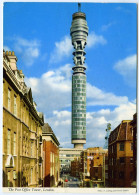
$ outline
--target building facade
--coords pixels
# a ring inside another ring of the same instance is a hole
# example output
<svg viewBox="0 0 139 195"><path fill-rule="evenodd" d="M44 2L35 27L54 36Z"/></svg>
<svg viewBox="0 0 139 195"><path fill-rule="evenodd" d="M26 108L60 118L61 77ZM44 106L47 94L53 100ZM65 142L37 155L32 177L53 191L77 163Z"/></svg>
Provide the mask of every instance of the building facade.
<svg viewBox="0 0 139 195"><path fill-rule="evenodd" d="M76 158L72 161L71 162L71 176L80 178L81 166L81 159L80 158Z"/></svg>
<svg viewBox="0 0 139 195"><path fill-rule="evenodd" d="M127 120L125 120L121 122L121 124L116 127L111 133L109 137L108 155L109 167L109 171L108 175L109 179L109 186L112 187L131 187L131 183L133 182L133 134L132 127L130 124L131 121Z"/></svg>
<svg viewBox="0 0 139 195"><path fill-rule="evenodd" d="M132 127L133 142L133 181L132 186L135 187L136 187L137 183L136 185L137 177L137 114L136 112L133 116L133 119L130 123L130 124Z"/></svg>
<svg viewBox="0 0 139 195"><path fill-rule="evenodd" d="M83 13L79 11L79 12L74 13L72 17L72 25L70 30L70 34L72 39L72 44L74 48L75 49L73 53L74 57L74 62L75 66L72 68L73 72L72 79L72 144L73 142L75 148L83 148L83 144L87 143L86 142L86 77L85 73L86 67L84 66L85 58L85 54L86 54L84 50L85 46L87 43L88 28L86 20L86 15Z"/></svg>
<svg viewBox="0 0 139 195"><path fill-rule="evenodd" d="M68 148L59 148L60 152L59 150L60 154L59 152L60 167L60 173L62 174L66 173L70 174L71 172L71 163L75 158L79 158L81 153L83 150L84 149L72 148L74 149Z"/></svg>
<svg viewBox="0 0 139 195"><path fill-rule="evenodd" d="M105 184L106 164L106 158L108 151L107 149L104 149L100 147L96 147L92 148L89 148L82 152L81 155L81 169L80 169L82 172L82 179L90 179L92 186L97 187L103 186L104 188Z"/></svg>
<svg viewBox="0 0 139 195"><path fill-rule="evenodd" d="M60 175L60 171L59 156L59 146L60 144L55 135L53 131L49 125L48 123L45 123L43 127L42 126L43 130L42 136L43 142L43 157L44 163L43 161L44 166L43 173L43 186L46 187L53 187L58 185L58 183Z"/></svg>
<svg viewBox="0 0 139 195"><path fill-rule="evenodd" d="M43 169L42 162L39 161L42 156L42 127L41 127L44 123L43 114L36 111L36 103L33 101L31 89L27 87L24 81L24 75L21 70L17 70L17 58L13 52L3 51L3 187L33 187L42 186L42 171Z"/></svg>

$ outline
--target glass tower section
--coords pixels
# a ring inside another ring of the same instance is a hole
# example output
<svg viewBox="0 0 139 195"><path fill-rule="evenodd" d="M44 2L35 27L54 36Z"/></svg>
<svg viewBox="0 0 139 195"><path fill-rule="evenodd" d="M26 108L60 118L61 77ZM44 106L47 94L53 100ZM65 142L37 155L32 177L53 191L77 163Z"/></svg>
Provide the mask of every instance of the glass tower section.
<svg viewBox="0 0 139 195"><path fill-rule="evenodd" d="M74 63L75 64L72 69L73 70L72 79L72 143L74 144L74 148L83 148L83 144L87 143L86 142L86 77L85 73L86 67L84 66L85 58L85 54L86 54L84 50L85 46L87 43L88 28L86 20L86 14L80 11L75 13L72 16L72 25L70 30L70 34L72 39L72 44L74 47L73 57Z"/></svg>

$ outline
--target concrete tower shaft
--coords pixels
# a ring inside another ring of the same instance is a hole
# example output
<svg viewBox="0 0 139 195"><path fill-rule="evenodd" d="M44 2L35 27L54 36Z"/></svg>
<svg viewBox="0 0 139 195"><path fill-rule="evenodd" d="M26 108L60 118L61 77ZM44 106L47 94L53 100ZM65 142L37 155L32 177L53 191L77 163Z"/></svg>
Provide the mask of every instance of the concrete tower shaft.
<svg viewBox="0 0 139 195"><path fill-rule="evenodd" d="M83 148L83 144L87 143L86 142L86 77L85 72L86 68L84 65L86 52L84 50L86 43L87 45L88 28L86 20L86 14L81 12L77 12L73 14L72 19L72 25L70 30L70 34L72 39L72 44L74 48L75 49L73 53L74 57L73 58L75 66L72 68L73 72L72 79L72 144L73 142L75 148Z"/></svg>

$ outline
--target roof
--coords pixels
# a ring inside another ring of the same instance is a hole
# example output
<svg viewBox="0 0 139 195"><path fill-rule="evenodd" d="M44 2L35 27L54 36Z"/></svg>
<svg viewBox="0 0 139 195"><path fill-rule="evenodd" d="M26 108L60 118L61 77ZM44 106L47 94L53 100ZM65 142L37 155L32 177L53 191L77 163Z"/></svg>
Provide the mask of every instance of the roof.
<svg viewBox="0 0 139 195"><path fill-rule="evenodd" d="M131 120L124 120L112 131L111 132L109 138L109 144L113 143L117 141L120 141L133 140L130 129L130 124Z"/></svg>
<svg viewBox="0 0 139 195"><path fill-rule="evenodd" d="M52 136L52 137L56 144L57 142L57 145L61 145L60 144L52 129L49 125L48 123L44 123L44 125L42 127L42 136L50 136L48 135Z"/></svg>
<svg viewBox="0 0 139 195"><path fill-rule="evenodd" d="M48 123L45 123L43 127L42 125L42 133L53 133L52 129L51 128Z"/></svg>

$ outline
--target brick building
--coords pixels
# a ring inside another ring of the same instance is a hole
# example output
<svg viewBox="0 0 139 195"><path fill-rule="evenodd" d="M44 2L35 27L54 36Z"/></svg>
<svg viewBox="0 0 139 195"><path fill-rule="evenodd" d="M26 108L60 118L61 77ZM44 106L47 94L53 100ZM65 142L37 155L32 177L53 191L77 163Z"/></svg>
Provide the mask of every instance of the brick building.
<svg viewBox="0 0 139 195"><path fill-rule="evenodd" d="M71 162L71 176L76 177L80 177L81 165L81 159L80 158L76 158L72 161Z"/></svg>
<svg viewBox="0 0 139 195"><path fill-rule="evenodd" d="M136 179L137 175L137 161L136 163L137 157L137 114L136 112L133 116L133 119L130 123L132 129L131 129L133 137L133 181L132 186L136 187L136 181L137 177Z"/></svg>
<svg viewBox="0 0 139 195"><path fill-rule="evenodd" d="M13 52L3 51L3 187L35 187L42 186L42 172L43 168L41 159L42 159L42 142L41 138L42 134L42 127L41 127L44 123L43 114L36 111L36 103L33 100L31 88L27 87L24 81L24 75L21 70L18 70L17 65L17 58Z"/></svg>
<svg viewBox="0 0 139 195"><path fill-rule="evenodd" d="M43 186L46 187L50 187L57 186L59 179L60 170L59 159L59 146L60 144L55 135L53 131L49 125L48 123L45 123L43 127L42 140L43 138L43 162L44 166L43 175Z"/></svg>
<svg viewBox="0 0 139 195"><path fill-rule="evenodd" d="M109 170L108 177L109 175L109 186L112 187L131 187L131 184L133 180L133 136L132 127L130 124L131 121L129 120L126 120L122 121L120 125L119 125L110 133L109 140L108 152Z"/></svg>
<svg viewBox="0 0 139 195"><path fill-rule="evenodd" d="M92 182L93 186L97 186L97 187L106 185L105 184L105 167L106 169L105 162L105 156L107 156L107 154L108 150L100 147L96 147L92 148L89 148L82 152L81 155L81 165L80 170L82 173L82 179L90 179Z"/></svg>
<svg viewBox="0 0 139 195"><path fill-rule="evenodd" d="M109 186L108 173L108 153L106 153L105 156L105 173L104 186L107 187Z"/></svg>

